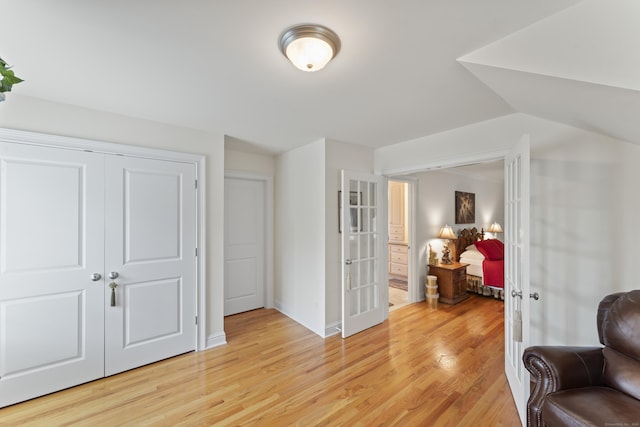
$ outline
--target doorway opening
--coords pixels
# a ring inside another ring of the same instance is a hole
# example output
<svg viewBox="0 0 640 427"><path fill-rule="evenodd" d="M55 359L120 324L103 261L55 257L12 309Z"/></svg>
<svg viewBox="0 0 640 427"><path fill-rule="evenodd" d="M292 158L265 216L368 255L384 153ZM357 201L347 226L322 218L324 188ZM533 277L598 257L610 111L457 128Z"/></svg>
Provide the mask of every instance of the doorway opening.
<svg viewBox="0 0 640 427"><path fill-rule="evenodd" d="M409 202L410 198L409 183L401 180L388 180L388 227L389 239L387 247L389 264L388 269L388 298L390 311L400 308L412 302L409 291L411 263L409 239L411 235L410 213L411 209Z"/></svg>

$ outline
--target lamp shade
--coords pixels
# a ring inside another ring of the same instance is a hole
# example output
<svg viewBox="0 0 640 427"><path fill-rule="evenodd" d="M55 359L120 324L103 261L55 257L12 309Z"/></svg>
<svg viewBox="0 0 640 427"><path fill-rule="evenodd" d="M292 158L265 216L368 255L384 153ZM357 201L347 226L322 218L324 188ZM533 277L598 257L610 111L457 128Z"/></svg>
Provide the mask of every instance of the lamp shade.
<svg viewBox="0 0 640 427"><path fill-rule="evenodd" d="M312 25L300 25L290 28L281 35L279 45L282 52L294 65L298 69L308 72L314 72L324 68L327 64L338 52L340 48L340 40L335 32L324 26L311 24Z"/></svg>
<svg viewBox="0 0 640 427"><path fill-rule="evenodd" d="M503 231L501 225L496 222L493 222L489 227L487 231L493 233L502 233Z"/></svg>
<svg viewBox="0 0 640 427"><path fill-rule="evenodd" d="M457 237L452 229L452 227L448 225L445 225L440 231L438 235L438 238L443 239L450 239L452 240L457 238Z"/></svg>

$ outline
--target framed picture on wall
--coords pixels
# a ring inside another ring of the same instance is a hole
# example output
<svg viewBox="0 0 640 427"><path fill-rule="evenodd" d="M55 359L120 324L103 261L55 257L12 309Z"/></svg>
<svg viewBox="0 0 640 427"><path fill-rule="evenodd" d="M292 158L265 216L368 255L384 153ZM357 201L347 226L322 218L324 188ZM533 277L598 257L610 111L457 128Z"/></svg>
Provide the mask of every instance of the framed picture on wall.
<svg viewBox="0 0 640 427"><path fill-rule="evenodd" d="M475 194L465 192L455 191L455 224L471 224L475 223Z"/></svg>

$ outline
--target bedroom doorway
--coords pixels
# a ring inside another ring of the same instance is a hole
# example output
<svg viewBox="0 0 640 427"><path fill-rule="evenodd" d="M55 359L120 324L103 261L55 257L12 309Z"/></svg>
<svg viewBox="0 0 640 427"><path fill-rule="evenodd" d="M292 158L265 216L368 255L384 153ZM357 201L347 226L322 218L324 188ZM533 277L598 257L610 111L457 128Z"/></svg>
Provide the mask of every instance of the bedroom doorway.
<svg viewBox="0 0 640 427"><path fill-rule="evenodd" d="M503 202L499 208L502 212L502 223L506 234L512 237L502 236L505 243L505 270L507 266L507 257L514 267L514 271L528 271L528 238L529 234L528 207L521 209L515 208L516 215L507 215L506 202L515 194L517 200L528 200L530 196L528 189L521 186L522 181L529 181L529 148L527 143L525 156L516 157L523 160L517 162L519 174L512 173L513 167L508 167L507 162L513 155L510 150L502 153L490 153L469 158L431 163L405 173L417 180L420 195L416 199L417 205L412 212L419 215L420 221L416 234L416 245L425 247L419 254L415 253L413 257L420 264L426 261L427 246L432 241L441 245L441 239L437 239L438 230L448 219L447 209L451 209L452 195L450 185L456 178L450 175L439 180L426 180L420 175L430 173L440 173L446 170L482 168L493 162L497 165L495 173L502 181ZM520 286L510 285L505 271L504 295L505 299L505 309L511 310L508 316L505 312L505 330L503 331L505 346L505 371L510 379L509 383L521 420L525 419L523 409L529 394L528 387L528 374L520 363L521 349L528 346L530 321L528 316L529 308L529 280L526 274L522 275ZM476 222L483 221L486 226L496 221L492 218L476 218ZM476 200L476 215L485 215L485 209L478 209ZM445 202L437 202L434 197L439 194L445 198ZM436 207L430 215L424 210L427 206ZM517 311L523 321L517 322L513 320ZM521 333L514 333L516 325L521 325ZM456 191L474 192L469 189L455 188ZM510 244L518 249L506 251ZM522 139L528 141L528 135L523 135ZM514 147L523 145L517 142ZM515 334L522 338L515 339ZM509 239L517 243L509 243ZM506 299L512 299L507 304Z"/></svg>

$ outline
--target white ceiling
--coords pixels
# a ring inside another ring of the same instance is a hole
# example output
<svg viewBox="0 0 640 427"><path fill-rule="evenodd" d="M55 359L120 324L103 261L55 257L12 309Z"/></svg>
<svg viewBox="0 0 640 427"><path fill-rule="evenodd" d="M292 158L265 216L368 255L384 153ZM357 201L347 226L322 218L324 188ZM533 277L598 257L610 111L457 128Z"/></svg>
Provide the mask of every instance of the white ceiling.
<svg viewBox="0 0 640 427"><path fill-rule="evenodd" d="M13 93L228 135L237 148L279 153L324 137L374 147L390 145L519 111L567 122L585 121L565 110L576 105L547 109L537 100L528 102L515 77L533 67L541 76L548 72L535 61L526 62L527 53L516 48L523 44L539 55L541 45L559 43L556 37L533 44L535 34L523 41L509 42L521 30L552 25L554 32L583 12L571 14L579 0L374 0L234 0L172 0L1 0L0 54L26 82L14 87ZM278 51L277 38L287 27L300 23L319 23L334 29L343 41L339 55L321 72L305 73L294 68ZM596 124L595 129L616 135L609 122ZM634 0L585 0L584 4L617 2L631 4ZM554 15L566 20L554 26L542 19ZM506 68L516 70L505 80L498 77ZM632 72L619 77L631 81L639 75ZM570 73L552 78L580 80ZM553 62L563 57L562 51L554 51ZM640 16L630 16L628 25L638 22ZM636 86L629 105L635 106ZM621 136L634 137L635 128ZM505 64L505 58L513 58L514 64ZM601 66L593 74L607 72ZM638 57L638 50L625 54ZM495 54L499 44L504 54ZM600 49L609 52L606 42ZM584 48L585 57L593 53Z"/></svg>

